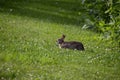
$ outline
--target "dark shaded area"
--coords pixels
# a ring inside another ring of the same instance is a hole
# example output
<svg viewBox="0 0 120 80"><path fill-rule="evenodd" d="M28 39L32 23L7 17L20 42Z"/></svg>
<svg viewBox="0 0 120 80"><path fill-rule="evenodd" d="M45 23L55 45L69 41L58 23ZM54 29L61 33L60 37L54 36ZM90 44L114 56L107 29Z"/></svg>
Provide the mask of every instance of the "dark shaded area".
<svg viewBox="0 0 120 80"><path fill-rule="evenodd" d="M79 14L79 11L84 9L80 8L80 1L70 1L66 2L68 1L51 0L43 0L45 1L41 0L1 0L0 3L0 12L5 13L16 15L29 17L34 18L45 21L53 22L63 24L81 25L83 25L84 19L85 18L82 16L86 14Z"/></svg>

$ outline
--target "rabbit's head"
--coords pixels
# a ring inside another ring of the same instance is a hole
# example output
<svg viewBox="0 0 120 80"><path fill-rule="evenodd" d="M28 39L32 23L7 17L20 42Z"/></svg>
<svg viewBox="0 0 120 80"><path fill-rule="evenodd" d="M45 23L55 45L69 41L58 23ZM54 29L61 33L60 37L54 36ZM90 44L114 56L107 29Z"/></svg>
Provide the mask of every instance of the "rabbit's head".
<svg viewBox="0 0 120 80"><path fill-rule="evenodd" d="M62 44L64 42L65 34L64 36L63 34L61 38L57 40L57 44Z"/></svg>

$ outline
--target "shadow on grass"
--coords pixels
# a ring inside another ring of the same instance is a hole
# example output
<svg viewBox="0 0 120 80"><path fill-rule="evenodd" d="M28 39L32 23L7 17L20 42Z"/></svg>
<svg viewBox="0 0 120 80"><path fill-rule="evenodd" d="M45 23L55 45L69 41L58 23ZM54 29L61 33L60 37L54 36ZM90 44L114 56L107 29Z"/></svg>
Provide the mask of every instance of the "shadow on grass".
<svg viewBox="0 0 120 80"><path fill-rule="evenodd" d="M80 16L79 11L83 9L78 7L80 7L80 3L76 2L71 0L72 1L67 1L51 0L43 0L45 1L39 0L20 0L22 1L18 0L8 0L10 1L5 0L1 0L0 3L0 11L4 13L8 13L10 14L22 16L24 17L24 16L33 18L45 21L52 22L56 23L65 24L80 25L83 24L84 20L83 15L81 15Z"/></svg>

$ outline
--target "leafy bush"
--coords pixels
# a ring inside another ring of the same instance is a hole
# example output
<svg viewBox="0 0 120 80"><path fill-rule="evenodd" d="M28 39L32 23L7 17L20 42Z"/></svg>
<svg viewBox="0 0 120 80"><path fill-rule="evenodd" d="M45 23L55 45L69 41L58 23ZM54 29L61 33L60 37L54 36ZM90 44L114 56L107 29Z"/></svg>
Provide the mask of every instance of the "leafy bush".
<svg viewBox="0 0 120 80"><path fill-rule="evenodd" d="M88 22L86 27L86 25L82 26L88 28L92 29L91 28L95 31L99 32L105 37L101 37L110 41L119 43L119 47L120 45L120 35L119 37L120 33L120 11L119 9L120 5L119 0L94 0L96 1L92 0L91 1L89 0L82 0L84 1L83 5L85 6L83 6L86 10L89 15L91 15L91 18L88 18L93 22L95 23L93 24L92 22L91 26L92 25L91 27L89 23L88 25Z"/></svg>

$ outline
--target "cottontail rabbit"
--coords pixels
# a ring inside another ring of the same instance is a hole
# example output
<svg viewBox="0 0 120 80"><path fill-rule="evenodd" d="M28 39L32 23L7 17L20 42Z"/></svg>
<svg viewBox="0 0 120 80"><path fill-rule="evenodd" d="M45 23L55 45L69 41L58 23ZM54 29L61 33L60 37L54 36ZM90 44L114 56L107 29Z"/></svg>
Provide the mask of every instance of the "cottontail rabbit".
<svg viewBox="0 0 120 80"><path fill-rule="evenodd" d="M64 42L65 36L66 35L62 35L62 38L61 38L57 40L57 44L58 44L60 48L64 48L73 49L80 50L84 50L84 47L82 43L80 42L72 41L68 42Z"/></svg>

